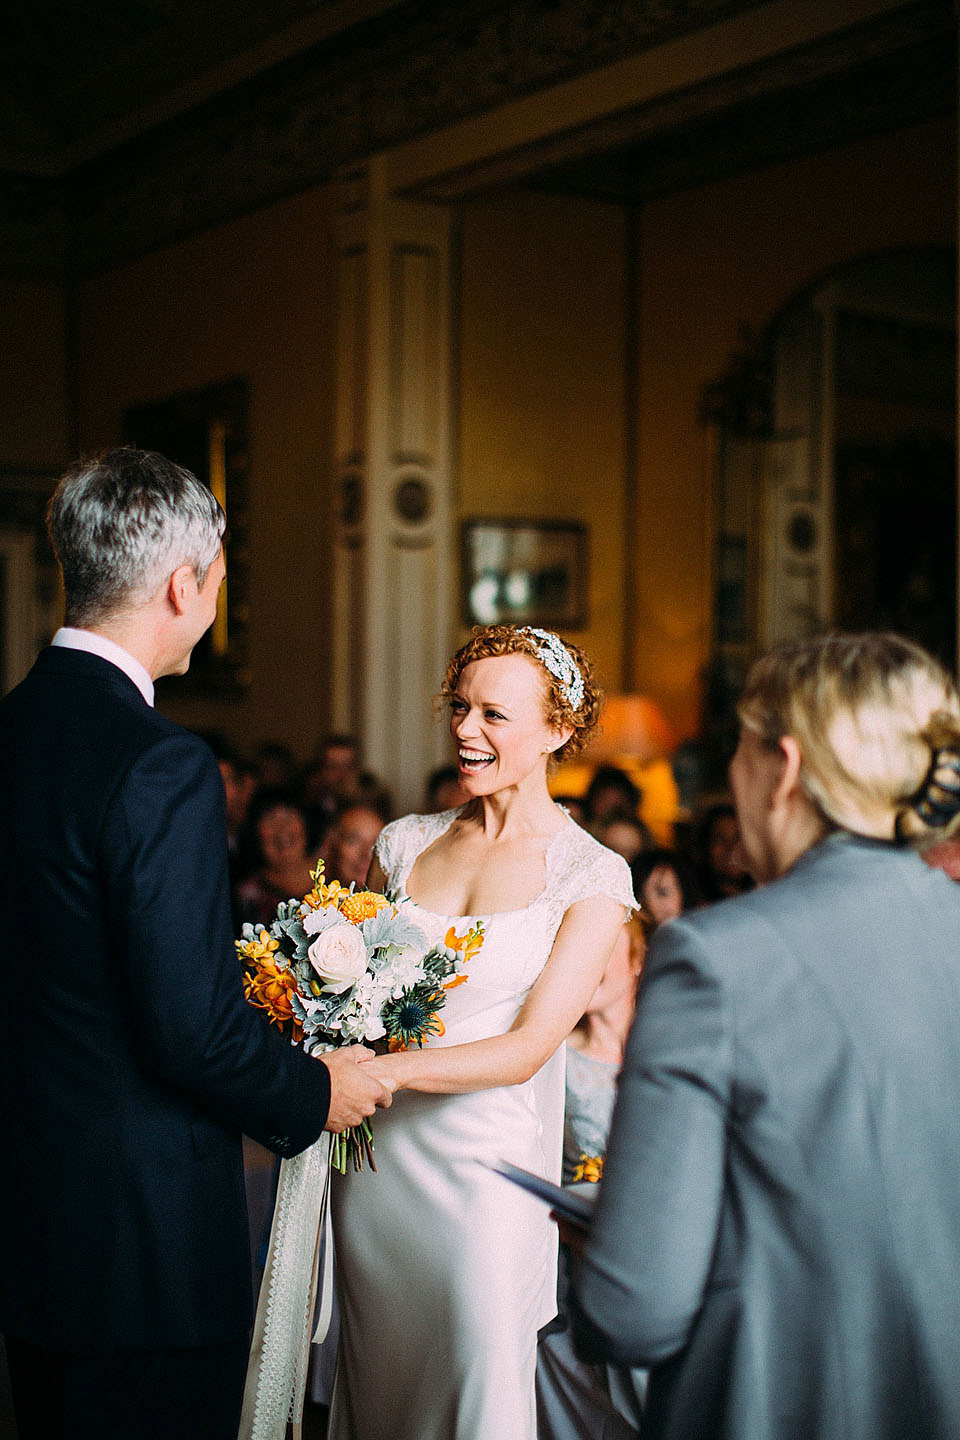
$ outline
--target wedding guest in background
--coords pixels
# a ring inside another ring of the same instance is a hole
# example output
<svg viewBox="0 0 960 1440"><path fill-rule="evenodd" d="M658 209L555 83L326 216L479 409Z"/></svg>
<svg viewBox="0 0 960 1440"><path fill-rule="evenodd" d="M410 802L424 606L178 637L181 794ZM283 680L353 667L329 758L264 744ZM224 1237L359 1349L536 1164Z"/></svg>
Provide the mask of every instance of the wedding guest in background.
<svg viewBox="0 0 960 1440"><path fill-rule="evenodd" d="M346 888L353 882L360 890L364 887L373 856L374 845L385 823L381 813L364 805L349 805L337 817L330 828L323 849L327 878L337 880Z"/></svg>
<svg viewBox="0 0 960 1440"><path fill-rule="evenodd" d="M329 733L320 743L313 761L306 769L302 782L302 798L309 814L315 834L322 836L335 816L344 806L356 798L356 786L360 770L359 748L354 737L345 733Z"/></svg>
<svg viewBox="0 0 960 1440"><path fill-rule="evenodd" d="M960 1433L960 1287L960 1106L960 888L921 861L912 845L960 824L960 705L954 682L928 654L895 635L830 636L780 646L755 663L738 707L742 734L729 771L747 859L760 885L755 891L674 919L653 937L628 1045L592 1230L577 1268L572 1304L574 1326L584 1358L651 1367L644 1440L726 1436L763 1440L955 1440Z"/></svg>
<svg viewBox="0 0 960 1440"><path fill-rule="evenodd" d="M249 872L255 859L245 841L248 813L256 784L251 778L251 773L256 773L252 763L244 764L239 755L221 732L205 730L198 732L211 748L217 761L224 787L227 841L232 886L236 886Z"/></svg>
<svg viewBox="0 0 960 1440"><path fill-rule="evenodd" d="M635 1006L637 985L652 924L641 911L623 926L600 983L585 1012L567 1040L563 1152L563 1184L585 1188L601 1180L619 1069ZM540 1332L537 1359L537 1388L538 1440L633 1440L638 1435L646 1380L644 1371L622 1372L611 1366L588 1364L575 1356L566 1311L570 1256L567 1247L561 1245L558 1287L558 1317Z"/></svg>
<svg viewBox="0 0 960 1440"><path fill-rule="evenodd" d="M269 739L259 743L255 749L253 758L260 775L260 786L265 789L295 788L297 768L295 756L290 746L284 741Z"/></svg>
<svg viewBox="0 0 960 1440"><path fill-rule="evenodd" d="M630 864L647 848L653 844L653 838L648 828L636 815L625 812L612 811L596 827L597 838L606 846L622 856Z"/></svg>
<svg viewBox="0 0 960 1440"><path fill-rule="evenodd" d="M462 785L457 767L452 765L444 765L433 770L426 781L424 813L441 813L447 810L457 808L471 798Z"/></svg>
<svg viewBox="0 0 960 1440"><path fill-rule="evenodd" d="M258 863L255 871L236 887L236 910L241 924L269 925L275 917L278 902L301 897L312 887L311 871L317 859L309 853L306 812L293 792L284 787L261 789L254 798L250 818L258 849Z"/></svg>
<svg viewBox="0 0 960 1440"><path fill-rule="evenodd" d="M721 802L711 806L703 816L698 827L695 848L698 882L704 903L712 903L744 892L753 888L755 882L747 867L741 842L740 823L734 806L728 802Z"/></svg>
<svg viewBox="0 0 960 1440"><path fill-rule="evenodd" d="M0 702L0 908L29 931L29 1005L12 985L0 997L0 1306L20 1440L235 1440L251 1321L249 1250L241 1157L241 1129L284 1156L298 1153L327 1127L339 1131L391 1097L356 1061L369 1052L357 1047L317 1061L284 1042L244 1000L230 914L223 784L210 747L153 709L154 680L187 671L194 646L213 621L224 572L222 510L197 478L157 454L124 448L77 465L61 480L48 509L48 528L63 576L67 620L24 681Z"/></svg>
<svg viewBox="0 0 960 1440"><path fill-rule="evenodd" d="M235 783L239 791L237 805L245 824L254 797L263 782L261 773L256 761L241 752L235 751L233 758L235 774Z"/></svg>
<svg viewBox="0 0 960 1440"><path fill-rule="evenodd" d="M655 848L644 851L633 860L631 867L635 894L644 908L658 924L673 918L687 910L694 909L702 903L696 877L692 867L683 855L677 851L665 848Z"/></svg>
<svg viewBox="0 0 960 1440"><path fill-rule="evenodd" d="M349 797L344 802L344 808L348 805L359 805L375 811L385 824L393 817L392 798L389 790L375 773L363 769L356 778Z"/></svg>
<svg viewBox="0 0 960 1440"><path fill-rule="evenodd" d="M595 770L584 796L584 808L588 827L593 828L607 819L612 813L637 815L642 793L625 771L614 765L602 765Z"/></svg>

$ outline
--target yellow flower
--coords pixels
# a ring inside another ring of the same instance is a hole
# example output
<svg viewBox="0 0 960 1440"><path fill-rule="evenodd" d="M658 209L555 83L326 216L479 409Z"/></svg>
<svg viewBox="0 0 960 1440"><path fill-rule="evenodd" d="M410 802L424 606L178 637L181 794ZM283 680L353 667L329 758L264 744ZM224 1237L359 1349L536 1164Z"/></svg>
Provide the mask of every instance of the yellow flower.
<svg viewBox="0 0 960 1440"><path fill-rule="evenodd" d="M468 960L479 951L483 944L483 922L478 923L462 936L457 935L455 927L451 926L444 937L444 946L459 951L463 956L464 960Z"/></svg>
<svg viewBox="0 0 960 1440"><path fill-rule="evenodd" d="M579 1162L574 1171L572 1179L573 1183L582 1182L597 1183L602 1179L605 1156L588 1156L581 1151Z"/></svg>
<svg viewBox="0 0 960 1440"><path fill-rule="evenodd" d="M477 924L461 936L457 935L455 927L451 926L444 937L444 947L458 951L464 963L468 961L482 948L484 938L482 921ZM466 982L468 977L464 972L452 977L443 984L443 989L448 990Z"/></svg>
<svg viewBox="0 0 960 1440"><path fill-rule="evenodd" d="M248 941L240 940L234 942L239 955L244 962L254 965L270 961L272 956L278 950L278 942L272 938L269 932L266 928L261 927L256 939Z"/></svg>
<svg viewBox="0 0 960 1440"><path fill-rule="evenodd" d="M324 881L324 861L319 858L316 867L310 873L314 883L313 889L303 897L303 904L310 910L321 908L337 907L341 898L349 892L337 881L332 881L328 883Z"/></svg>
<svg viewBox="0 0 960 1440"><path fill-rule="evenodd" d="M360 925L364 920L373 918L380 910L389 904L384 896L370 891L360 891L352 893L346 892L339 901L338 906L341 914L354 925Z"/></svg>

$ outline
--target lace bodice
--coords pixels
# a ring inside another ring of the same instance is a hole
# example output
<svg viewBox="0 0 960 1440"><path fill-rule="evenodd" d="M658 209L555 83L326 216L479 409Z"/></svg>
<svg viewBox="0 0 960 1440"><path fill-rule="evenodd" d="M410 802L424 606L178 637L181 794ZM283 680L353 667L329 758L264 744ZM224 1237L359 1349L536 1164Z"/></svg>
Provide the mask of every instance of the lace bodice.
<svg viewBox="0 0 960 1440"><path fill-rule="evenodd" d="M568 818L567 824L554 835L545 849L545 887L525 909L541 911L540 924L555 933L567 909L576 902L598 894L610 896L632 911L636 906L629 869L623 858L601 844L585 830ZM401 899L409 899L406 887L409 875L418 856L447 830L460 813L459 808L435 814L410 814L390 824L381 833L375 846L390 892ZM484 919L488 916L476 915L462 918Z"/></svg>

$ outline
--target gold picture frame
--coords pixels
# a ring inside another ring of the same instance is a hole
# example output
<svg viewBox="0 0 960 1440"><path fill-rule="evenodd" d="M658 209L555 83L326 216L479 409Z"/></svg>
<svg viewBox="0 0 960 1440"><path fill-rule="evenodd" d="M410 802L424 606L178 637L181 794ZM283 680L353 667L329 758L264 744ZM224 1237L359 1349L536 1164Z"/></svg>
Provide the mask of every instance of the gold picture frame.
<svg viewBox="0 0 960 1440"><path fill-rule="evenodd" d="M215 623L194 649L188 673L176 680L176 695L237 702L243 698L250 682L249 657L249 585L248 572L249 518L248 436L249 384L243 377L234 377L205 388L182 392L169 398L128 408L124 414L125 440L139 448L157 451L188 469L210 487L226 513L227 529L224 539L228 576L222 588Z"/></svg>
<svg viewBox="0 0 960 1440"><path fill-rule="evenodd" d="M583 628L587 625L588 528L580 522L514 518L472 518L462 521L461 572L462 617L465 625L504 623L530 624L569 631Z"/></svg>

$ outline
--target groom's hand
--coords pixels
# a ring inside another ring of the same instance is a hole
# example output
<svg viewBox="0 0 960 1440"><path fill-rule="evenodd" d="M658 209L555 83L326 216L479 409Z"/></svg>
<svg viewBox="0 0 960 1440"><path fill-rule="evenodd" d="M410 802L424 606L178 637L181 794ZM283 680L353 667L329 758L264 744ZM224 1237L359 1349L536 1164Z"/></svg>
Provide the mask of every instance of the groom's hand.
<svg viewBox="0 0 960 1440"><path fill-rule="evenodd" d="M331 1084L330 1106L325 1130L335 1133L359 1124L363 1118L372 1115L377 1107L388 1108L392 1102L393 1091L391 1086L374 1077L360 1062L372 1058L374 1052L362 1046L350 1046L323 1055L320 1060L329 1069Z"/></svg>

